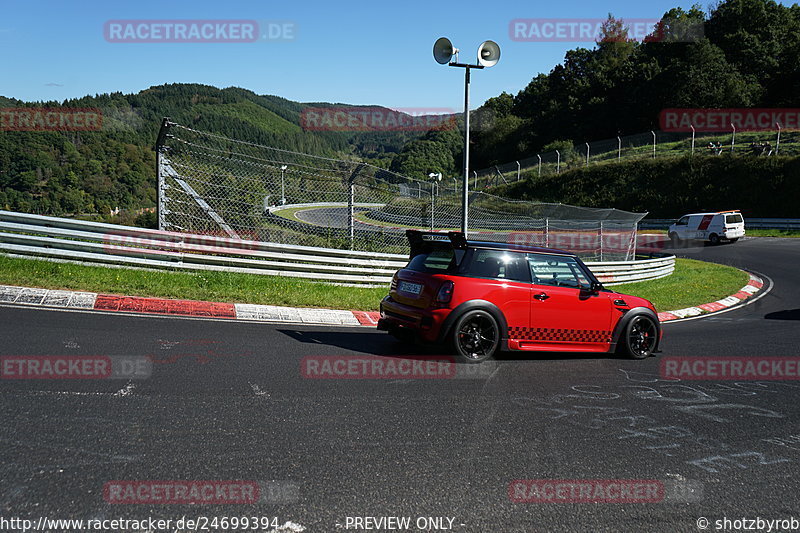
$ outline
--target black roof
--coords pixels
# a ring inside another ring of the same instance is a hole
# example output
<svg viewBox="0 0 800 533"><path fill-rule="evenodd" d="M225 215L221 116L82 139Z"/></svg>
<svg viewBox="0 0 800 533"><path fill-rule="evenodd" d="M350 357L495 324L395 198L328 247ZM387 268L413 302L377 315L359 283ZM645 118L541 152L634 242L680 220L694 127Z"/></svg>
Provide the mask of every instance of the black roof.
<svg viewBox="0 0 800 533"><path fill-rule="evenodd" d="M513 251L530 252L564 255L575 257L575 253L558 249L530 246L519 245L500 242L485 241L467 240L467 246L472 247L505 250Z"/></svg>
<svg viewBox="0 0 800 533"><path fill-rule="evenodd" d="M459 249L463 249L468 247L477 248L539 253L563 255L573 257L578 257L575 253L558 249L554 249L542 247L520 245L516 244L491 241L466 240L463 233L458 231L440 232L430 232L413 229L407 229L406 233L411 249L411 255L412 257L421 252L424 247L429 246L434 243L448 243L454 247Z"/></svg>

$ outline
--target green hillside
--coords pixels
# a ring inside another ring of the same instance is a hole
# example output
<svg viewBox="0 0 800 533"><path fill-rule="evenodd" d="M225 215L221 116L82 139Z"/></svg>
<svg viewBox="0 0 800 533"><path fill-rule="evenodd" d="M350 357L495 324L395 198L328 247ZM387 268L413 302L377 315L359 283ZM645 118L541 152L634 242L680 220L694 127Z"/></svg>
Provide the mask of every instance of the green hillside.
<svg viewBox="0 0 800 533"><path fill-rule="evenodd" d="M745 217L768 218L800 218L800 205L796 202L800 195L800 158L782 156L766 158L739 158L728 155L716 156L702 155L632 160L619 163L575 168L558 175L537 177L535 172L528 173L525 180L498 188L497 194L525 199L567 203L589 207L613 207L636 212L648 212L651 218L672 218L688 212L740 209Z"/></svg>
<svg viewBox="0 0 800 533"><path fill-rule="evenodd" d="M331 106L325 103L305 104L270 95L259 95L242 88L219 88L197 84L170 84L150 88L135 94L110 93L59 102L24 102L0 95L0 107L46 107L99 108L103 115L103 127L101 131L58 132L0 131L0 208L53 215L76 214L107 215L113 208L136 209L154 207L157 201L154 145L162 118L168 117L186 126L242 140L290 150L332 157L356 157L385 168L410 140L421 137L426 132L322 132L304 131L300 125L301 113L306 106Z"/></svg>

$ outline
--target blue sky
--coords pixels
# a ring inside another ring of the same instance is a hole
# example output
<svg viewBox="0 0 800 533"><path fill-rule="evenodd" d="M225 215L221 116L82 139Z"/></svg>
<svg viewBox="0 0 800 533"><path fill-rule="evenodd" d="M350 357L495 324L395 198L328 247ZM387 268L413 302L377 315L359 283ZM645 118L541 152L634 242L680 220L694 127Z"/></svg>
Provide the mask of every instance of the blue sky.
<svg viewBox="0 0 800 533"><path fill-rule="evenodd" d="M580 46L592 47L592 43L546 43L514 42L509 35L509 21L520 18L604 18L609 12L620 18L657 18L673 6L688 9L692 3L679 0L542 1L383 2L374 0L367 2L287 0L278 1L140 0L133 2L4 0L0 25L0 47L3 59L0 95L27 100L60 100L91 94L118 91L129 93L164 83L195 82L221 87L239 86L261 94L273 94L304 102L318 101L382 105L395 108L443 108L457 110L463 108L463 70L439 65L432 59L432 43L440 36L448 36L462 51L460 60L474 62L479 43L490 38L501 46L502 58L494 68L474 72L472 79L472 109L504 90L516 95L537 73L549 71L562 60L566 50ZM104 38L103 27L108 20L241 19L288 21L296 25L296 38L283 42L229 43L111 43Z"/></svg>

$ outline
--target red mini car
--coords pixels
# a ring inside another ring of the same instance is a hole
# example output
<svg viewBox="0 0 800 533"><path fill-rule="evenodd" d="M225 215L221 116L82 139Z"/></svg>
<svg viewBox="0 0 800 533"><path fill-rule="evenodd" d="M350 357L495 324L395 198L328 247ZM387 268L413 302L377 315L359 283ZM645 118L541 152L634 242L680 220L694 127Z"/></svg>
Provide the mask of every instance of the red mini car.
<svg viewBox="0 0 800 533"><path fill-rule="evenodd" d="M432 233L409 230L407 234L411 250L409 264L394 275L389 294L381 302L381 317L377 327L403 339L413 337L425 343L448 343L465 362L479 362L491 357L499 350L587 352L620 352L637 359L649 357L658 347L662 331L653 303L641 298L620 294L605 288L575 254L559 250L515 246L503 243L467 241L461 232Z"/></svg>

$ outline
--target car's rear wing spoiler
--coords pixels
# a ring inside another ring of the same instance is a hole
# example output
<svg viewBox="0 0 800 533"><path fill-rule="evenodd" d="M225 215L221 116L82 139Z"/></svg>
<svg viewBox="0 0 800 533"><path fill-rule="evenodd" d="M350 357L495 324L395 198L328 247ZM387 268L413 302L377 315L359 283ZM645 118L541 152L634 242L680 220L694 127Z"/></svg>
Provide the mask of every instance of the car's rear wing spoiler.
<svg viewBox="0 0 800 533"><path fill-rule="evenodd" d="M425 232L418 230L407 230L406 234L410 247L410 259L420 254L429 252L434 246L449 245L456 249L466 249L467 243L465 236L462 232Z"/></svg>

